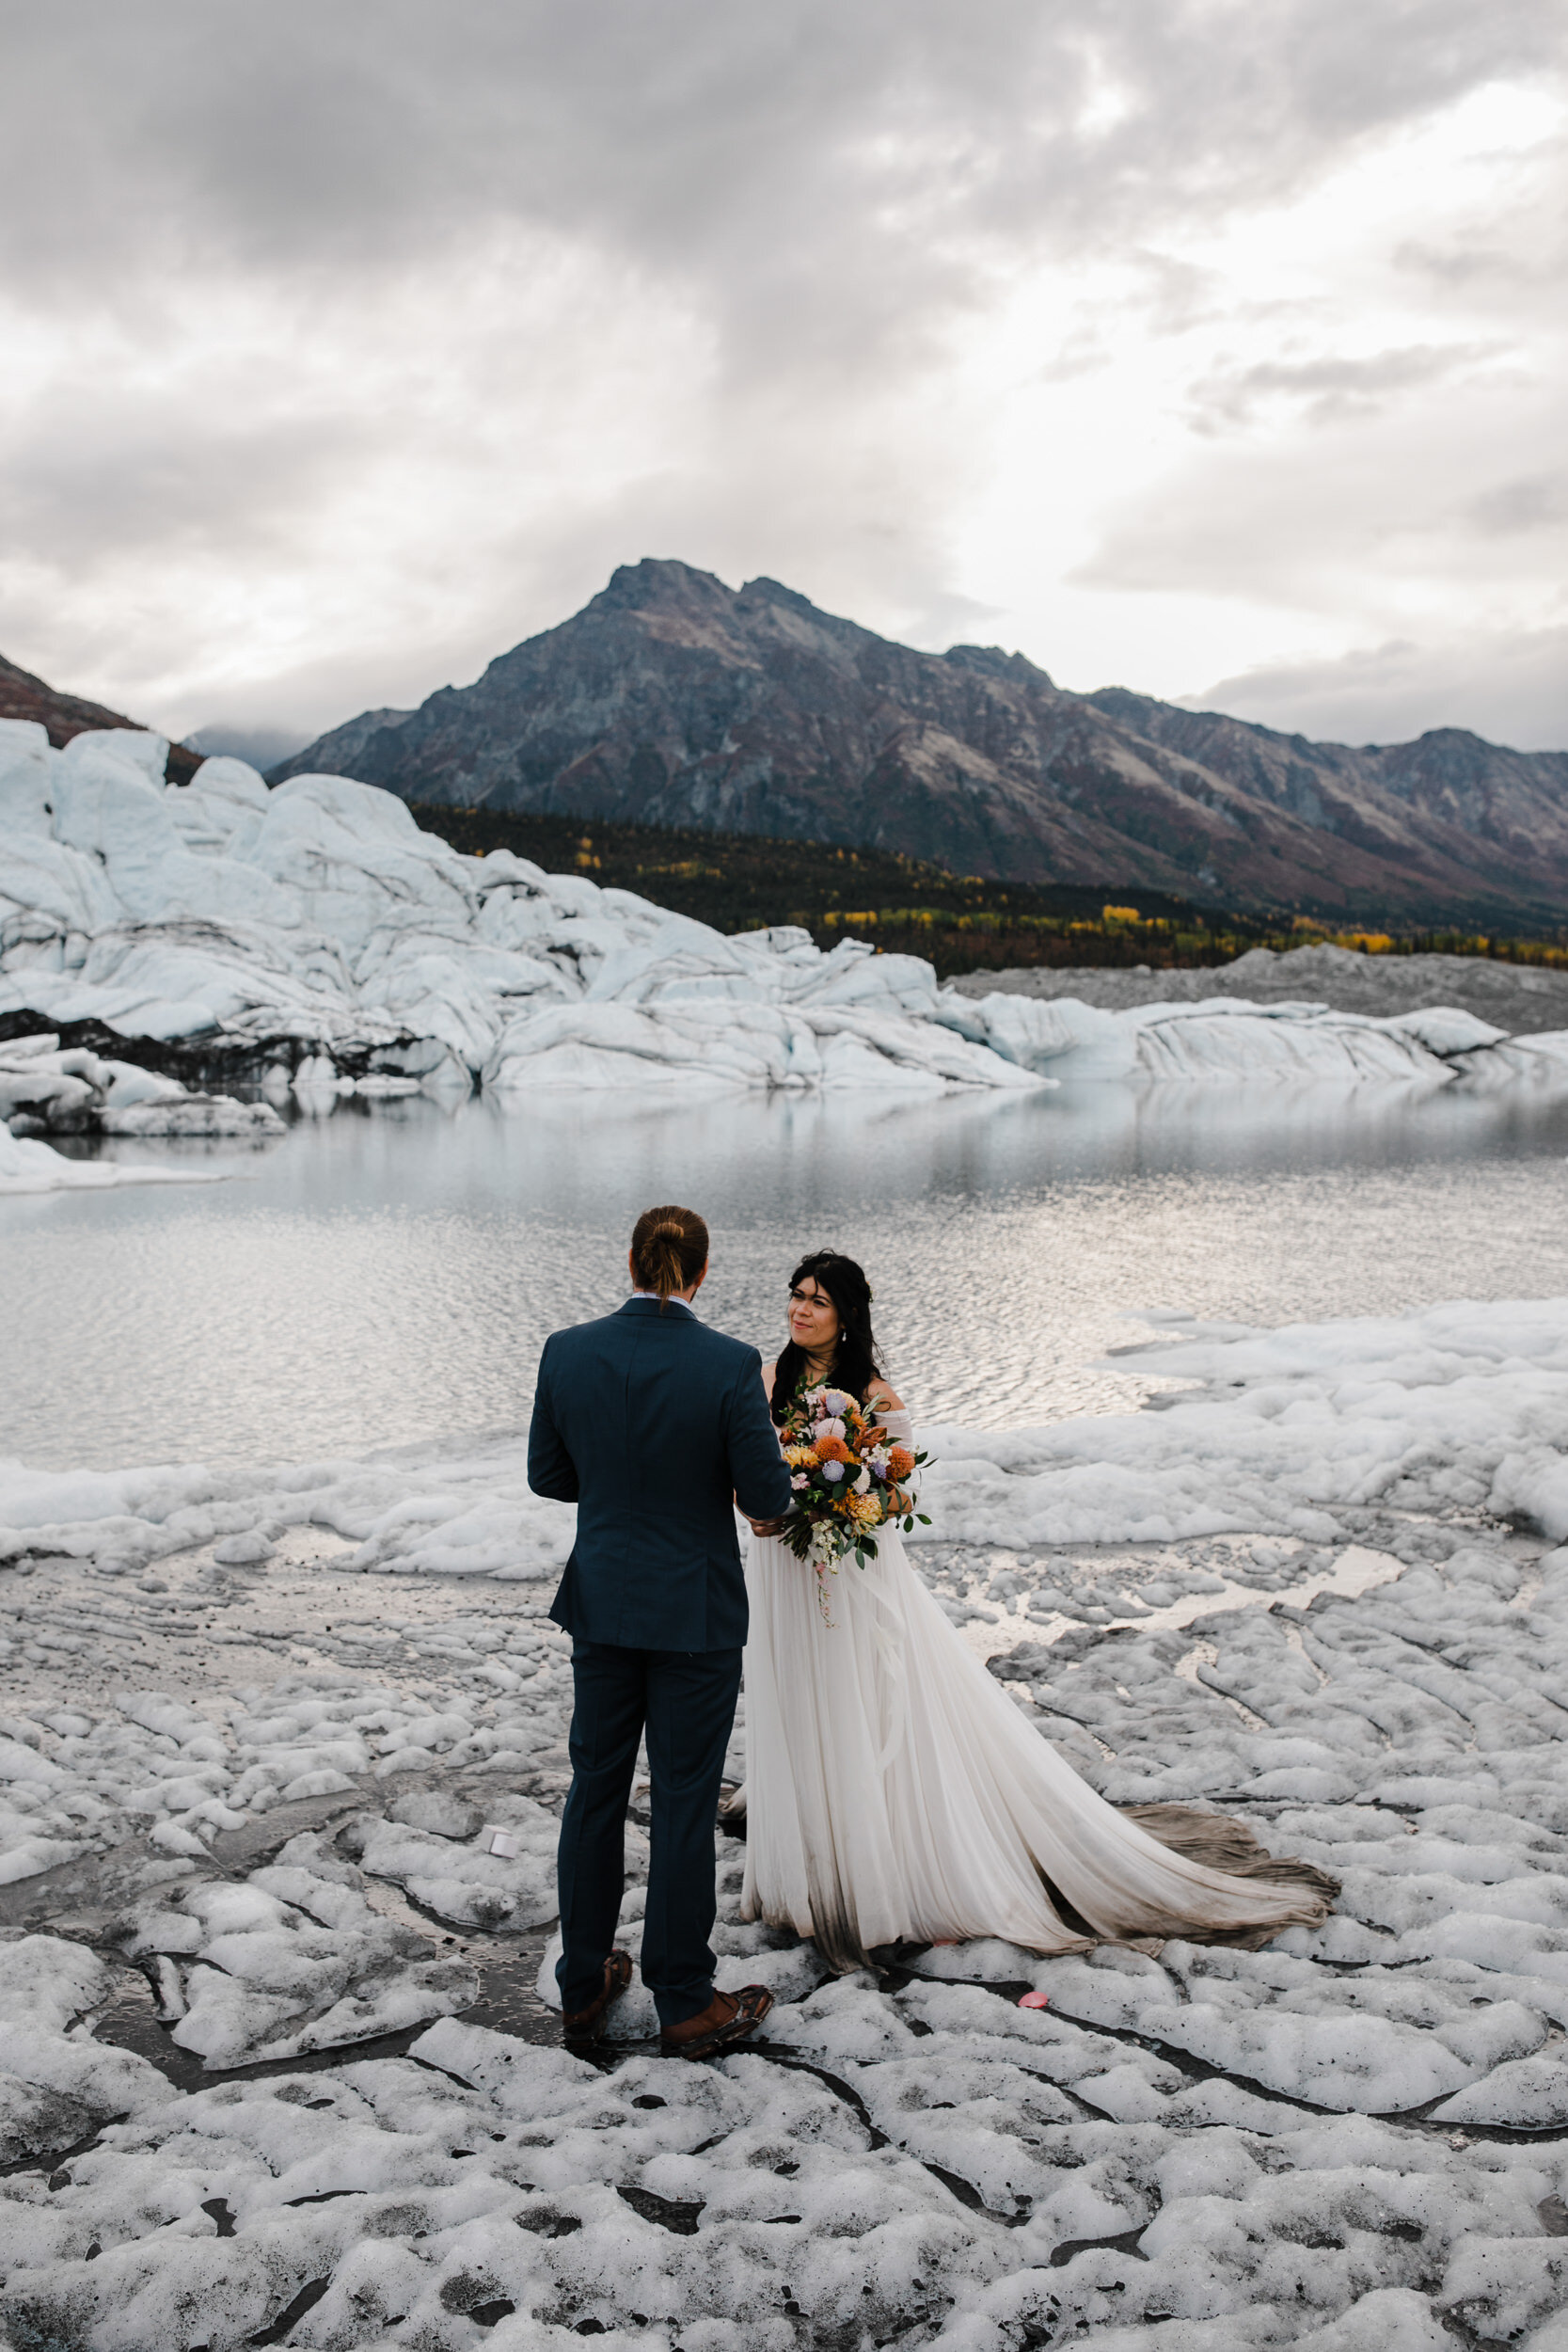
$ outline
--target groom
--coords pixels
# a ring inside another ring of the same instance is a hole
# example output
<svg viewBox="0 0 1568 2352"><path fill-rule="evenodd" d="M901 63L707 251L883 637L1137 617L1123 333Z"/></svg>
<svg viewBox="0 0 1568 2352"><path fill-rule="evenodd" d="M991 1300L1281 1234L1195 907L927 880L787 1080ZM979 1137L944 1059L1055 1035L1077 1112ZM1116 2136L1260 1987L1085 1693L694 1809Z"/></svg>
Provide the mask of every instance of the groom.
<svg viewBox="0 0 1568 2352"><path fill-rule="evenodd" d="M707 1272L708 1229L691 1210L669 1207L646 1210L631 1236L632 1295L615 1314L551 1335L542 1355L530 1440L529 1483L536 1493L579 1505L576 1541L549 1615L573 1636L572 1785L562 1819L558 1861L562 1954L557 1968L568 2046L594 2042L610 2004L630 1982L630 1955L611 1947L624 1887L624 1825L636 1758L645 1730L651 1779L652 1851L641 1963L668 2054L701 2058L751 2034L773 2004L765 1987L716 1994L709 1937L716 1912L714 1829L722 1766L734 1719L749 1616L733 1507L756 1519L781 1517L791 1503L790 1483L762 1390L758 1352L701 1324L691 1303Z"/></svg>

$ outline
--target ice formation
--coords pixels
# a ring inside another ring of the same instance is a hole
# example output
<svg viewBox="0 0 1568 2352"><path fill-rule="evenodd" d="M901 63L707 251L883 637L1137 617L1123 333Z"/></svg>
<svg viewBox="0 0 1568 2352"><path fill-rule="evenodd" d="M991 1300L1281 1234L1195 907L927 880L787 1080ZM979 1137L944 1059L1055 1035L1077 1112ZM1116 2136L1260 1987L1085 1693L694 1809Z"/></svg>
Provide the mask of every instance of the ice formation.
<svg viewBox="0 0 1568 2352"><path fill-rule="evenodd" d="M627 2001L602 2069L547 2045L549 1843L565 1780L566 1644L542 1614L571 1517L529 1500L507 1444L218 1477L194 1467L71 1475L6 1470L0 1835L0 2116L6 2322L13 2344L95 2352L218 2352L249 2342L532 2352L598 2334L632 2352L929 2344L974 2352L1089 2340L1112 2352L1436 2352L1455 2341L1561 2352L1568 2291L1568 1301L1453 1305L1401 1319L1257 1331L1171 1323L1149 1365L1196 1385L1158 1409L1008 1434L934 1430L920 1571L1034 1723L1112 1800L1217 1806L1342 1879L1335 1916L1257 1952L1171 1944L1047 1961L994 1942L927 1950L879 1976L827 1979L810 1946L737 1920L739 1851L721 1840L721 1980L774 1984L766 2044L704 2068L661 2061L638 2043L645 2003ZM623 1932L637 1944L646 1847L634 1825Z"/></svg>
<svg viewBox="0 0 1568 2352"><path fill-rule="evenodd" d="M283 1122L270 1105L193 1091L175 1079L127 1062L102 1057L82 1046L62 1050L57 1035L34 1034L0 1042L0 1194L209 1176L214 1171L102 1160L73 1162L37 1139L42 1133L83 1132L118 1137L232 1137L262 1142L284 1133Z"/></svg>
<svg viewBox="0 0 1568 2352"><path fill-rule="evenodd" d="M0 880L0 1010L62 1028L85 1021L155 1045L192 1041L263 1072L284 1092L483 1086L519 1098L545 1089L815 1089L911 1093L1039 1086L1060 1076L1404 1083L1568 1084L1568 1036L1512 1041L1468 1013L1436 1010L1374 1020L1307 1004L1259 1007L1227 997L1107 1014L1077 1003L940 989L929 964L847 940L824 955L803 930L782 928L732 937L580 876L552 876L506 851L470 859L420 830L402 800L339 776L301 775L269 792L257 771L231 757L206 760L188 787L163 785L163 740L126 730L82 734L55 753L36 724L0 722L0 812L8 843Z"/></svg>
<svg viewBox="0 0 1568 2352"><path fill-rule="evenodd" d="M230 2068L366 2039L470 2005L478 1991L476 1973L464 1961L435 1957L428 1937L380 1917L363 1899L357 1872L307 1834L283 1846L274 1866L252 1871L243 1886L218 1882L166 1883L107 1925L105 1941L155 1974L161 2009L175 2045L198 2055L207 2068Z"/></svg>
<svg viewBox="0 0 1568 2352"><path fill-rule="evenodd" d="M876 959L853 942L824 957L802 930L772 930L732 940L639 898L504 854L467 859L420 829L395 796L339 777L300 777L269 793L258 773L233 758L205 761L190 787L164 787L162 739L123 731L85 734L55 754L38 726L0 722L0 805L12 834L0 888L0 1012L28 1012L59 1026L92 1020L130 1039L208 1041L215 1051L270 1060L279 1084L332 1088L348 1078L497 1087L848 1088L935 1092L948 1086L1022 1087L1038 1080L931 1017L936 987L928 966L909 958Z"/></svg>
<svg viewBox="0 0 1568 2352"><path fill-rule="evenodd" d="M109 1187L126 1184L214 1181L221 1171L100 1160L71 1160L41 1141L14 1134L0 1120L0 1195Z"/></svg>
<svg viewBox="0 0 1568 2352"><path fill-rule="evenodd" d="M1072 998L1041 999L997 992L977 998L951 990L942 992L938 1017L1026 1068L1077 1080L1141 1080L1444 1084L1458 1078L1473 1088L1521 1084L1560 1088L1568 1083L1568 1032L1513 1039L1467 1011L1441 1006L1376 1019L1306 1001L1264 1004L1220 995L1186 1004L1149 1004L1106 1012Z"/></svg>

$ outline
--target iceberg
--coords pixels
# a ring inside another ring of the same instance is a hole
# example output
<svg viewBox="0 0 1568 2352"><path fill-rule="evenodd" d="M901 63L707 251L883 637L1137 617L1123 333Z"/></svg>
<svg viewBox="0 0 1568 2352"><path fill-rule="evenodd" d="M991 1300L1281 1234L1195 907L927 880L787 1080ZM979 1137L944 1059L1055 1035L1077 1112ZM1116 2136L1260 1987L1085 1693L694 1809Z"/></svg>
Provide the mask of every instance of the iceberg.
<svg viewBox="0 0 1568 2352"><path fill-rule="evenodd" d="M1227 996L1107 1012L1076 1002L942 988L929 963L846 939L825 953L804 930L785 925L729 937L626 891L545 870L507 850L468 858L421 829L396 796L341 776L301 774L272 790L243 760L212 757L186 786L163 785L164 739L130 730L86 732L56 753L37 723L0 721L0 814L9 846L0 875L0 1030L106 1033L175 1057L194 1043L276 1095L486 1088L506 1098L565 1090L721 1093L773 1089L905 1095L1037 1089L1069 1080L1513 1085L1568 1083L1568 1035L1510 1040L1465 1011L1440 1008L1377 1020L1306 1002L1264 1006Z"/></svg>
<svg viewBox="0 0 1568 2352"><path fill-rule="evenodd" d="M0 1122L0 1195L52 1192L75 1188L103 1188L134 1182L211 1181L215 1171L175 1170L165 1168L130 1167L117 1162L71 1161L40 1141L14 1136Z"/></svg>
<svg viewBox="0 0 1568 2352"><path fill-rule="evenodd" d="M283 1122L269 1105L192 1091L178 1080L131 1063L103 1058L84 1047L61 1049L58 1036L45 1033L0 1042L0 1194L55 1190L151 1181L209 1181L225 1171L69 1159L37 1138L46 1132L87 1133L119 1137L233 1137L262 1143L284 1134Z"/></svg>
<svg viewBox="0 0 1568 2352"><path fill-rule="evenodd" d="M43 1128L53 1131L93 1132L113 1136L268 1136L282 1133L282 1123L269 1105L192 1091L179 1081L137 1065L102 1057L82 1047L61 1050L59 1037L44 1033L0 1043L0 1114L13 1134Z"/></svg>

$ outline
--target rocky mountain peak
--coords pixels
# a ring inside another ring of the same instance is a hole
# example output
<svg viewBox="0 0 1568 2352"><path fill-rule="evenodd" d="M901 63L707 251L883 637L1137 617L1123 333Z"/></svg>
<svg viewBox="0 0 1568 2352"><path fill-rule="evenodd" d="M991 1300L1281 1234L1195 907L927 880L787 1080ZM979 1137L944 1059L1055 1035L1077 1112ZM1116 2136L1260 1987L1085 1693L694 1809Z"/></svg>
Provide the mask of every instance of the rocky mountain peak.
<svg viewBox="0 0 1568 2352"><path fill-rule="evenodd" d="M1480 782L1494 769L1498 759L1528 757L1491 744L1470 731L1455 728L1430 729L1411 743L1385 747L1368 746L1369 751L1381 758L1388 773L1417 775L1448 782L1470 784Z"/></svg>
<svg viewBox="0 0 1568 2352"><path fill-rule="evenodd" d="M959 644L948 648L942 659L954 666L1017 684L1054 691L1054 684L1049 674L1020 652L1008 653L1000 647Z"/></svg>
<svg viewBox="0 0 1568 2352"><path fill-rule="evenodd" d="M866 633L854 623L825 612L803 595L767 576L758 576L744 583L737 599L742 605L753 607L771 607L794 612L817 624L825 624L833 629L858 635Z"/></svg>
<svg viewBox="0 0 1568 2352"><path fill-rule="evenodd" d="M736 594L715 576L673 559L644 558L636 564L617 566L605 589L591 599L578 620L594 613L660 611L711 614L728 611Z"/></svg>

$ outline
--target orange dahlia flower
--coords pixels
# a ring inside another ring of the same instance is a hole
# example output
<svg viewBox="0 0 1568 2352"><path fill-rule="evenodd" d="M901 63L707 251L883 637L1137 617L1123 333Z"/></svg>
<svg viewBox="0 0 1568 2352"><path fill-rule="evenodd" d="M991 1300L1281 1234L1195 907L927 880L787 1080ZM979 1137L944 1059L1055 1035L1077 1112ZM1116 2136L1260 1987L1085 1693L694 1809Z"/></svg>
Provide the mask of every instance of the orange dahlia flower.
<svg viewBox="0 0 1568 2352"><path fill-rule="evenodd" d="M888 1451L888 1470L895 1479L899 1480L909 1476L915 1468L915 1458L912 1450L901 1445L895 1445Z"/></svg>
<svg viewBox="0 0 1568 2352"><path fill-rule="evenodd" d="M830 1436L816 1439L815 1449L817 1459L824 1462L828 1461L847 1462L850 1458L849 1449L843 1439Z"/></svg>

